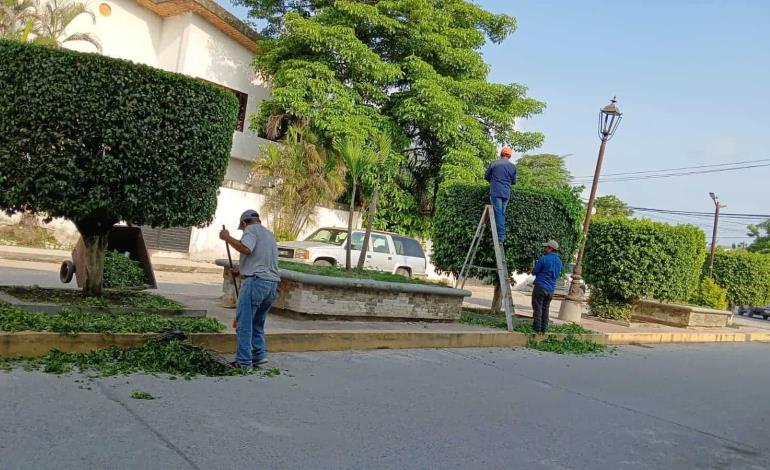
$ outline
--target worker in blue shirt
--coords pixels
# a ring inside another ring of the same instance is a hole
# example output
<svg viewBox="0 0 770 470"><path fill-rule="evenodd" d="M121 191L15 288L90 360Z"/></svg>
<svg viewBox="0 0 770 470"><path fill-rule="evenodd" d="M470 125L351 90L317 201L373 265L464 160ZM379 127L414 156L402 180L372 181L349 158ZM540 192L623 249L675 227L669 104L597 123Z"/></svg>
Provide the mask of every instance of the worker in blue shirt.
<svg viewBox="0 0 770 470"><path fill-rule="evenodd" d="M533 275L535 275L534 287L532 295L533 321L533 327L536 333L540 334L544 334L548 328L550 304L555 290L557 280L561 275L563 265L561 260L557 253L559 249L559 244L552 240L543 244L544 248L545 254L538 259L533 270Z"/></svg>
<svg viewBox="0 0 770 470"><path fill-rule="evenodd" d="M512 154L512 148L504 146L499 154L501 158L491 163L485 174L485 179L490 182L490 200L493 207L496 224L496 229L498 236L498 240L502 243L505 239L505 215L511 192L511 186L516 183L517 175L517 170L515 165L510 161Z"/></svg>

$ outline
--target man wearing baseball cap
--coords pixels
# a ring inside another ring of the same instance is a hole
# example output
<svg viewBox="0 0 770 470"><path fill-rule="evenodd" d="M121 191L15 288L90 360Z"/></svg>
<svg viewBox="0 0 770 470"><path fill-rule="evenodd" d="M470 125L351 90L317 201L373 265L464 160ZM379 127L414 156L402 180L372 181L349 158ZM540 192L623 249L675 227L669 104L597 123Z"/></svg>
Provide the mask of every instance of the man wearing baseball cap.
<svg viewBox="0 0 770 470"><path fill-rule="evenodd" d="M540 334L544 334L548 328L550 304L555 290L557 280L560 276L563 268L562 262L557 253L559 249L559 245L556 241L552 240L543 244L545 254L538 259L533 270L533 275L535 275L534 288L532 294L533 322L533 327L536 333Z"/></svg>
<svg viewBox="0 0 770 470"><path fill-rule="evenodd" d="M505 239L505 215L511 192L511 186L516 183L517 175L517 170L515 165L510 161L512 154L512 149L506 146L501 149L500 156L501 158L491 163L485 174L485 179L490 182L490 200L493 207L495 217L498 240L502 243Z"/></svg>
<svg viewBox="0 0 770 470"><path fill-rule="evenodd" d="M278 258L277 244L274 235L262 225L259 215L255 210L245 210L240 217L238 229L244 231L241 240L233 238L225 228L220 233L220 238L240 253L239 266L233 273L242 275L243 279L237 303L236 319L237 347L234 366L244 368L261 365L267 363L267 353L264 335L264 329L267 313L277 297L277 287L280 280L277 262Z"/></svg>

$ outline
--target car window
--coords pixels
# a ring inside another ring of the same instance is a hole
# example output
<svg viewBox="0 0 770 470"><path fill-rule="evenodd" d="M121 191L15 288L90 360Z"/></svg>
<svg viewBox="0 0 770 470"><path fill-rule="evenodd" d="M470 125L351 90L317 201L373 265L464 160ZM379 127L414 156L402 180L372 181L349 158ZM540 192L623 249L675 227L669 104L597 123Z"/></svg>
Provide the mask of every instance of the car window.
<svg viewBox="0 0 770 470"><path fill-rule="evenodd" d="M393 239L397 254L407 256L413 257L424 258L425 256L423 251L418 241L416 240L404 237L398 237L394 236Z"/></svg>
<svg viewBox="0 0 770 470"><path fill-rule="evenodd" d="M354 232L352 235L352 245L351 249L354 250L361 250L363 243L364 234L360 232Z"/></svg>
<svg viewBox="0 0 770 470"><path fill-rule="evenodd" d="M384 253L389 254L390 250L388 245L387 238L381 235L372 235L372 243L373 251L377 253Z"/></svg>
<svg viewBox="0 0 770 470"><path fill-rule="evenodd" d="M331 229L319 229L314 233L307 238L306 237L306 241L310 241L330 244L339 246L343 244L347 237L347 233L346 231Z"/></svg>

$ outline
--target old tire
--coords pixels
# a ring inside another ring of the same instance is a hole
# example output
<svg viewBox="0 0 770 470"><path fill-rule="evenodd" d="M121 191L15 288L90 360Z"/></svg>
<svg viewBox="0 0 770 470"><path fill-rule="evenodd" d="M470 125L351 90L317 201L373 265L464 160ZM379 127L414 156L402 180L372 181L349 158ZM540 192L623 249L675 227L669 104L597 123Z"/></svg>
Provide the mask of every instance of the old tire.
<svg viewBox="0 0 770 470"><path fill-rule="evenodd" d="M408 278L411 278L411 271L406 268L401 267L396 270L395 274L401 276Z"/></svg>
<svg viewBox="0 0 770 470"><path fill-rule="evenodd" d="M60 269L59 277L61 282L66 284L72 281L73 277L75 273L75 266L73 262L69 260L62 262Z"/></svg>
<svg viewBox="0 0 770 470"><path fill-rule="evenodd" d="M316 260L313 264L316 266L324 266L328 267L333 266L333 263L327 260L321 259L320 260Z"/></svg>

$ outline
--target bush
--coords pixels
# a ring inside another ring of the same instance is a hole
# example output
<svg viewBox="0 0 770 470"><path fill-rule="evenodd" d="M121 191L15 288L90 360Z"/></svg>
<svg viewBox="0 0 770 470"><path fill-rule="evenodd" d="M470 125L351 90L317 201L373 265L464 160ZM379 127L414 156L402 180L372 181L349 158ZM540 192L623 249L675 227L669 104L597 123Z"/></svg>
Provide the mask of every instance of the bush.
<svg viewBox="0 0 770 470"><path fill-rule="evenodd" d="M199 225L212 220L217 205L217 192L227 168L237 116L237 101L233 95L196 79L109 57L0 40L0 208L10 212L31 211L72 220L82 236L87 250L86 293L100 295L107 234L117 221L162 227Z"/></svg>
<svg viewBox="0 0 770 470"><path fill-rule="evenodd" d="M563 261L567 266L580 240L580 225L583 214L582 204L577 196L569 191L545 191L513 188L507 212L506 224L507 230L505 250L509 269L524 272L530 272L535 260L544 253L542 244L551 239L558 240ZM483 184L455 183L443 185L437 199L432 238L433 244L432 261L439 270L455 274L460 272L480 219L485 204L489 204L489 185ZM496 266L491 234L486 227L484 238L477 254L474 265Z"/></svg>
<svg viewBox="0 0 770 470"><path fill-rule="evenodd" d="M625 321L629 321L631 315L632 305L629 301L621 299L611 298L599 288L592 288L588 302L592 314L598 317Z"/></svg>
<svg viewBox="0 0 770 470"><path fill-rule="evenodd" d="M105 259L104 276L104 288L121 288L140 287L144 286L147 282L144 272L139 263L130 259L117 251L107 252Z"/></svg>
<svg viewBox="0 0 770 470"><path fill-rule="evenodd" d="M677 302L688 301L697 288L706 254L705 234L698 227L686 225L673 226L652 221L617 218L595 220L591 226L586 244L584 264L584 276L587 283L601 292L592 294L594 307L598 308L594 313L615 318L628 318L618 306L623 303L631 305L641 298L649 298L666 302Z"/></svg>
<svg viewBox="0 0 770 470"><path fill-rule="evenodd" d="M690 301L694 305L722 310L727 310L728 306L727 299L727 290L719 286L710 278L704 276Z"/></svg>
<svg viewBox="0 0 770 470"><path fill-rule="evenodd" d="M734 250L728 251L720 250L715 254L714 267L714 279L717 284L724 287L727 291L727 301L730 306L764 306L770 304L770 255L754 253L744 250ZM708 262L703 269L708 271Z"/></svg>

